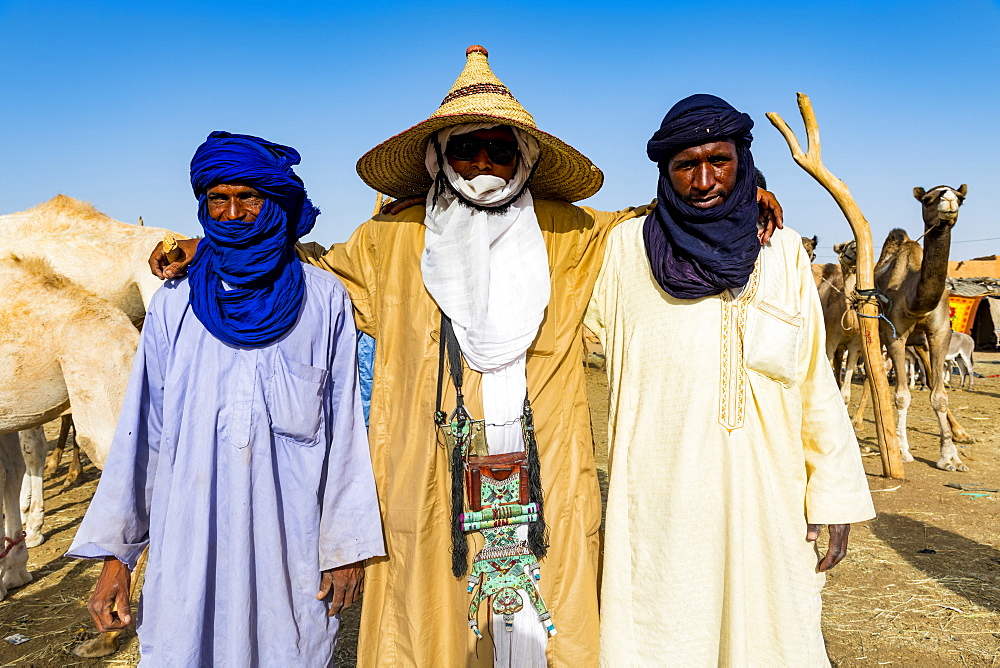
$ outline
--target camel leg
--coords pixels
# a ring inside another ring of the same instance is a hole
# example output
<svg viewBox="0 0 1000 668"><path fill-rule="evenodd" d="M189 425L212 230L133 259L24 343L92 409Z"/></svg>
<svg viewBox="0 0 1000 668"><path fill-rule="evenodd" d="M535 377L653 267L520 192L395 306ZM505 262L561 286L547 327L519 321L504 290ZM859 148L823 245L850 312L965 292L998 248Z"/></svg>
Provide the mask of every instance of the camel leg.
<svg viewBox="0 0 1000 668"><path fill-rule="evenodd" d="M828 341L828 359L831 360L833 372L838 383L841 383L844 353L843 348L835 348L833 352L829 352L830 344Z"/></svg>
<svg viewBox="0 0 1000 668"><path fill-rule="evenodd" d="M25 545L29 548L41 545L45 539L42 533L42 527L44 519L44 508L43 473L47 444L42 427L19 432L20 444L26 470L22 485L22 499L26 486L29 490L29 504L25 513L25 526L26 534Z"/></svg>
<svg viewBox="0 0 1000 668"><path fill-rule="evenodd" d="M79 445L74 438L72 444L71 459L69 469L63 487L69 487L78 483L82 474L82 466Z"/></svg>
<svg viewBox="0 0 1000 668"><path fill-rule="evenodd" d="M866 407L871 395L871 388L866 378L866 380L863 385L862 394L858 406L852 419L852 425L855 430L860 430L863 425L863 419Z"/></svg>
<svg viewBox="0 0 1000 668"><path fill-rule="evenodd" d="M76 439L76 429L72 415L63 415L63 424L68 425L66 430L67 436L67 443L71 450L71 458L69 468L62 488L70 487L79 482L82 474L82 466L80 456L80 449L79 444ZM73 433L71 437L69 434L69 429L71 426Z"/></svg>
<svg viewBox="0 0 1000 668"><path fill-rule="evenodd" d="M8 560L9 559L5 558L0 561L0 601L6 598L7 592L7 588L4 583ZM18 444L18 438L17 433L10 433L6 434L0 434L0 452L11 447L11 443ZM7 473L0 459L0 495L6 485ZM5 524L0 523L0 545L6 544L7 533ZM2 497L0 497L0 507L2 507Z"/></svg>
<svg viewBox="0 0 1000 668"><path fill-rule="evenodd" d="M897 411L897 434L901 455L902 462L914 462L914 457L910 454L906 428L906 418L911 399L911 394L906 379L897 372L894 398ZM889 340L887 347L889 356L895 369L905 369L905 336Z"/></svg>
<svg viewBox="0 0 1000 668"><path fill-rule="evenodd" d="M69 435L70 428L72 427L72 415L63 415L61 418L60 432L57 443L50 453L46 461L44 473L45 476L50 476L55 473L60 463Z"/></svg>
<svg viewBox="0 0 1000 668"><path fill-rule="evenodd" d="M954 419L950 414L947 391L944 386L944 358L947 352L950 335L950 330L945 332L932 332L928 334L929 359L928 368L931 406L938 418L940 434L940 457L936 464L937 468L948 471L965 471L969 468L960 460L953 438L952 423Z"/></svg>
<svg viewBox="0 0 1000 668"><path fill-rule="evenodd" d="M962 443L971 443L975 441L959 423L945 402L945 408L952 441L956 441ZM930 374L931 364L929 354L925 346L917 346L918 357L924 368L925 381L930 389L931 385ZM939 364L940 373L943 375L943 364Z"/></svg>
<svg viewBox="0 0 1000 668"><path fill-rule="evenodd" d="M0 435L0 466L3 470L2 500L4 513L4 534L7 539L18 540L22 533L21 517L19 500L21 484L25 473L25 465L17 433ZM28 583L32 578L27 569L27 549L23 540L12 546L2 563L2 588L7 591ZM3 550L10 545L5 539Z"/></svg>
<svg viewBox="0 0 1000 668"><path fill-rule="evenodd" d="M841 387L841 392L845 405L849 405L851 397L853 377L861 351L860 346L856 346L852 344L848 347L846 357L846 368L843 381Z"/></svg>

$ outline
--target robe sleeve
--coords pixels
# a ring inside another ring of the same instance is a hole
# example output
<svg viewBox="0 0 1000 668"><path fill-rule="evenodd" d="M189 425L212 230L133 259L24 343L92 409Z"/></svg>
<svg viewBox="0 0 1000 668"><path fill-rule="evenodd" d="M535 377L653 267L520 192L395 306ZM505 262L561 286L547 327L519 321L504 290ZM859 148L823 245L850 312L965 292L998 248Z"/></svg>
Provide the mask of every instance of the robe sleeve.
<svg viewBox="0 0 1000 668"><path fill-rule="evenodd" d="M807 474L806 513L808 524L838 524L858 522L876 517L855 434L825 351L825 333L823 313L806 254L800 244L795 242L795 263L800 282L800 302L803 319L803 337L800 350L800 368L802 407L802 436Z"/></svg>
<svg viewBox="0 0 1000 668"><path fill-rule="evenodd" d="M343 294L342 303L334 328L333 350L329 368L331 381L327 390L328 440L329 444L320 489L321 507L319 549L320 570L327 570L385 554L380 513L362 408L357 363L357 333L350 317L351 301Z"/></svg>
<svg viewBox="0 0 1000 668"><path fill-rule="evenodd" d="M588 299L595 283L605 254L605 249L608 237L611 231L620 224L631 219L644 216L651 212L655 204L655 200L648 205L636 207L630 207L614 212L599 211L588 207L578 207L582 213L593 220L593 224L581 227L589 232L584 237L584 244L580 254L579 266L585 279L582 294L586 294Z"/></svg>
<svg viewBox="0 0 1000 668"><path fill-rule="evenodd" d="M101 559L112 556L123 562L132 570L148 542L151 499L162 433L163 372L161 361L169 350L162 325L157 313L157 301L155 297L146 316L122 409L110 451L96 491L67 555L71 557Z"/></svg>
<svg viewBox="0 0 1000 668"><path fill-rule="evenodd" d="M316 242L300 243L296 245L296 251L302 261L331 272L338 276L347 289L354 307L354 312L357 329L376 337L377 323L377 305L376 300L378 293L373 246L373 220L358 227L347 242L335 244L327 250Z"/></svg>

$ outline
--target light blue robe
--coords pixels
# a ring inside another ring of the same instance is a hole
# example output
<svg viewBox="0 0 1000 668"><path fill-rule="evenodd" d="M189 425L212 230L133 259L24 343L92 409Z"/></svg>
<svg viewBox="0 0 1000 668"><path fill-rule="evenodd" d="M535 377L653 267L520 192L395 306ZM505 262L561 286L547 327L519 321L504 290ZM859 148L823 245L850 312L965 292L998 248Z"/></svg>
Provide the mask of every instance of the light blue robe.
<svg viewBox="0 0 1000 668"><path fill-rule="evenodd" d="M385 553L379 510L361 406L356 359L356 336L351 304L343 285L332 274L304 265L306 292L298 322L276 343L258 349L232 348L211 336L190 310L187 279L169 281L154 295L146 319L115 438L97 490L68 554L80 558L116 557L133 568L147 542L150 548L138 621L143 666L331 666L339 620L326 617L327 603L316 599L322 571Z"/></svg>

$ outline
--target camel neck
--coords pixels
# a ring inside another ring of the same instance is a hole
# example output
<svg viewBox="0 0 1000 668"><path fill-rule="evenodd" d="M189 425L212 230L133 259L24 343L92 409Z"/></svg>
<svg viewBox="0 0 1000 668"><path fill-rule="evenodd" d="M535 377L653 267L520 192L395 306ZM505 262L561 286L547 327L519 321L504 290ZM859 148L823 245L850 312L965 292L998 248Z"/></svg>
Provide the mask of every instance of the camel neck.
<svg viewBox="0 0 1000 668"><path fill-rule="evenodd" d="M951 226L941 226L926 233L923 244L923 255L920 272L920 279L914 301L911 310L920 313L925 313L934 309L938 304L945 289L950 251Z"/></svg>

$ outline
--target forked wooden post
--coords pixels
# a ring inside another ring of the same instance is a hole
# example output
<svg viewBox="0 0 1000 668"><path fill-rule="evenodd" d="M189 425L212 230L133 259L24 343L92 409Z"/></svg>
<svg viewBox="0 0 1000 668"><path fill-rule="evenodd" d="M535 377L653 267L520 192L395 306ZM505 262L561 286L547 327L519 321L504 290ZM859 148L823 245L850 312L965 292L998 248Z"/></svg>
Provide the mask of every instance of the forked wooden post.
<svg viewBox="0 0 1000 668"><path fill-rule="evenodd" d="M845 183L830 172L822 163L819 130L809 96L799 92L797 98L807 135L807 152L803 152L794 133L778 113L770 112L766 114L771 123L780 131L788 144L795 162L822 185L833 197L848 221L857 243L857 275L856 290L870 290L874 288L874 254L870 226ZM896 432L896 420L889 386L884 367L877 319L879 308L874 299L866 299L860 307L864 360L873 395L877 438L880 450L884 476L899 479L905 478Z"/></svg>

